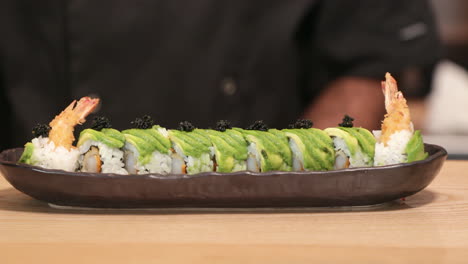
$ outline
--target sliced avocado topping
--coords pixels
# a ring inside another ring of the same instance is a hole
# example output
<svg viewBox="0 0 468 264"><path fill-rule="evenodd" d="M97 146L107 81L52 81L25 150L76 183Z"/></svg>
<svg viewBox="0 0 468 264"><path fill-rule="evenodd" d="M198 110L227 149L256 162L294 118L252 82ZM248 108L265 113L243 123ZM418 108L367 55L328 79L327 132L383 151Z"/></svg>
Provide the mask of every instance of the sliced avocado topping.
<svg viewBox="0 0 468 264"><path fill-rule="evenodd" d="M304 169L309 170L329 170L333 168L334 160L334 150L332 140L322 131L318 129L309 128L311 129L285 129L286 134L290 140L294 140L302 154L303 159L303 163Z"/></svg>
<svg viewBox="0 0 468 264"><path fill-rule="evenodd" d="M284 163L284 168L281 169L283 170L290 171L292 168L292 153L290 148L289 145L288 139L285 133L279 130L275 129L269 129L268 132L275 136L277 140L273 139L272 139L276 145L277 148L282 157L285 164Z"/></svg>
<svg viewBox="0 0 468 264"><path fill-rule="evenodd" d="M375 146L376 142L375 138L370 131L364 128L358 127L349 128L345 127L340 127L338 128L347 132L351 135L356 138L363 152L368 155L370 159L369 164L370 165L374 164L373 163L373 158L375 154Z"/></svg>
<svg viewBox="0 0 468 264"><path fill-rule="evenodd" d="M315 139L314 143L316 147L317 156L320 157L321 170L329 170L333 169L335 158L335 151L334 149L333 140L329 137L327 133L322 130L314 128L304 130L311 135L310 140Z"/></svg>
<svg viewBox="0 0 468 264"><path fill-rule="evenodd" d="M158 151L165 154L166 153L168 153L171 147L171 143L168 137L168 133L166 129L157 125L156 125L151 128L153 129L148 129L147 132L152 136L159 142L162 147L163 148L158 149Z"/></svg>
<svg viewBox="0 0 468 264"><path fill-rule="evenodd" d="M19 163L29 164L33 165L31 159L34 149L34 145L30 142L29 142L25 144L25 147L23 152L18 162Z"/></svg>
<svg viewBox="0 0 468 264"><path fill-rule="evenodd" d="M95 141L100 142L110 147L115 148L122 148L125 142L125 137L118 131L114 129L109 128L105 128L100 131L95 130L91 129L86 129L81 132L77 145L78 147L85 143L86 141L91 140Z"/></svg>
<svg viewBox="0 0 468 264"><path fill-rule="evenodd" d="M205 153L209 153L209 148L211 147L211 143L207 135L203 135L200 133L189 132L176 130L169 130L169 137L173 144L177 145L183 152L184 155L188 156L192 156L198 158Z"/></svg>
<svg viewBox="0 0 468 264"><path fill-rule="evenodd" d="M247 158L247 143L242 136L240 132L229 129L225 129L224 132L209 129L205 130L197 129L193 131L196 133L201 133L208 136L210 139L212 144L215 149L217 168L217 172L232 172L237 161L245 161Z"/></svg>
<svg viewBox="0 0 468 264"><path fill-rule="evenodd" d="M346 131L340 128L328 128L324 130L330 137L337 137L343 139L348 148L350 152L351 156L354 156L359 149L359 145L358 140L349 133Z"/></svg>
<svg viewBox="0 0 468 264"><path fill-rule="evenodd" d="M428 153L424 151L424 145L422 136L420 131L418 130L414 132L414 134L409 141L405 149L405 151L407 154L407 160L408 164L410 162L422 160L426 159L428 157Z"/></svg>
<svg viewBox="0 0 468 264"><path fill-rule="evenodd" d="M285 163L279 149L278 149L276 141L278 141L278 138L272 134L268 132L256 130L245 130L238 128L234 128L232 129L242 133L246 141L250 143L255 143L257 151L260 155L260 159L261 163L260 166L262 172L277 170L281 170L283 168Z"/></svg>
<svg viewBox="0 0 468 264"><path fill-rule="evenodd" d="M163 154L168 154L170 147L170 143L167 138L164 137L161 133L156 130L152 128L146 129L130 129L122 131L127 139L127 135L131 135L139 138L144 141L136 141L135 143L139 142L148 145L143 147L143 148L151 150L149 154L150 154L156 150ZM142 155L142 153L139 154Z"/></svg>
<svg viewBox="0 0 468 264"><path fill-rule="evenodd" d="M233 130L234 129L228 129L222 133L229 135L230 138L229 143L237 150L234 154L234 158L237 160L245 161L246 160L248 155L247 152L248 143L245 140L241 132Z"/></svg>
<svg viewBox="0 0 468 264"><path fill-rule="evenodd" d="M151 156L155 149L154 146L150 145L145 139L135 135L128 133L124 133L126 131L123 131L123 132L127 142L128 143L134 146L137 150L139 154L138 159L139 163L143 165L147 164L151 159Z"/></svg>
<svg viewBox="0 0 468 264"><path fill-rule="evenodd" d="M215 130L211 130L206 132L211 141L214 147L215 151L216 158L217 168L216 168L218 172L231 172L234 166L234 153L237 151L222 138L224 137L218 134L223 132L213 131Z"/></svg>

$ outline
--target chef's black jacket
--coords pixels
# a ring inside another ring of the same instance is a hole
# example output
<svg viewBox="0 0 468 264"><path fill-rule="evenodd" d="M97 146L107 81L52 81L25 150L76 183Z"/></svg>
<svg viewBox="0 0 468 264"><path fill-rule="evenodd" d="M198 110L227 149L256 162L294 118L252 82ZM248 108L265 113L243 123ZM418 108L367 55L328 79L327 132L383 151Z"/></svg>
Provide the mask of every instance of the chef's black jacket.
<svg viewBox="0 0 468 264"><path fill-rule="evenodd" d="M238 126L245 126L260 118L273 127L282 127L298 118L306 105L321 91L327 82L341 76L361 76L382 79L387 71L398 72L407 67L422 67L436 62L438 51L438 42L428 2L420 0L394 0L390 1L360 0L198 0L194 1L184 0L3 0L0 4L0 99L3 123L0 148L20 146L31 138L30 129L37 123L47 123L74 99L87 95L98 96L103 101L98 114L108 116L117 129L128 128L135 117L150 113L158 124L176 128L178 121L187 120L200 127L211 127L218 119L228 119Z"/></svg>

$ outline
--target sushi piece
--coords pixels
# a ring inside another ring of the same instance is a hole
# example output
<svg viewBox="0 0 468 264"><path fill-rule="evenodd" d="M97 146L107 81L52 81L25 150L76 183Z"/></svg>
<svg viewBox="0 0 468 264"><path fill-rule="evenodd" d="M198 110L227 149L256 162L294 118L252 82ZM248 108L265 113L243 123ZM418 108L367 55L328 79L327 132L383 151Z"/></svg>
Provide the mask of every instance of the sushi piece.
<svg viewBox="0 0 468 264"><path fill-rule="evenodd" d="M150 116L145 116L142 118L138 118L132 123L138 128L129 129L122 131L126 141L124 146L125 168L130 174L139 174L156 173L165 174L170 173L172 168L171 149L171 143L168 137L168 130L158 125L154 125Z"/></svg>
<svg viewBox="0 0 468 264"><path fill-rule="evenodd" d="M290 128L282 130L288 139L289 146L292 152L293 163L292 168L295 171L325 171L333 169L335 153L332 140L323 130L312 128L312 123L308 120L299 120L294 124L289 126Z"/></svg>
<svg viewBox="0 0 468 264"><path fill-rule="evenodd" d="M403 94L398 90L396 80L387 72L386 80L382 82L382 88L385 99L385 106L387 113L382 123L381 131L374 131L377 141L375 147L374 166L386 165L411 162L425 159L428 155L424 150L424 143L420 131L414 131L413 125L411 121L410 112Z"/></svg>
<svg viewBox="0 0 468 264"><path fill-rule="evenodd" d="M168 130L169 138L172 144L173 153L172 154L172 173L179 174L194 174L202 172L209 172L214 170L213 156L214 154L210 139L206 134L202 132L204 130L197 131L193 125L186 121L180 123L179 130Z"/></svg>
<svg viewBox="0 0 468 264"><path fill-rule="evenodd" d="M354 127L352 122L354 119L346 115L344 116L343 123L339 124L339 127L328 128L324 130L333 140L335 152L335 162L334 169L340 169L358 167L366 167L373 166L373 160L375 151L375 139L371 132L364 128L358 127L359 128Z"/></svg>
<svg viewBox="0 0 468 264"><path fill-rule="evenodd" d="M51 121L49 126L45 125L39 126L33 131L35 136L30 143L25 144L25 149L18 162L50 169L57 169L74 172L78 167L79 150L72 145L75 139L73 132L76 125L85 123L85 119L98 105L100 99L92 99L88 97L83 97L78 102L75 100L64 110Z"/></svg>
<svg viewBox="0 0 468 264"><path fill-rule="evenodd" d="M292 167L292 156L286 136L281 131L274 129L270 129L261 121L256 121L255 123L246 129L234 128L234 130L241 132L248 144L247 151L248 151L247 162L247 170L256 172L279 171L291 171Z"/></svg>
<svg viewBox="0 0 468 264"><path fill-rule="evenodd" d="M128 174L124 167L123 159L124 153L122 149L125 143L125 138L123 134L117 130L111 128L109 120L104 117L96 117L93 121L92 127L81 132L77 145L81 155L79 160L81 172L105 173Z"/></svg>
<svg viewBox="0 0 468 264"><path fill-rule="evenodd" d="M208 136L212 145L211 149L213 162L214 171L224 173L243 171L247 169L246 161L247 159L247 144L241 132L232 129L231 125L226 120L222 120L217 123L216 130L207 129L207 130L196 129L192 132Z"/></svg>

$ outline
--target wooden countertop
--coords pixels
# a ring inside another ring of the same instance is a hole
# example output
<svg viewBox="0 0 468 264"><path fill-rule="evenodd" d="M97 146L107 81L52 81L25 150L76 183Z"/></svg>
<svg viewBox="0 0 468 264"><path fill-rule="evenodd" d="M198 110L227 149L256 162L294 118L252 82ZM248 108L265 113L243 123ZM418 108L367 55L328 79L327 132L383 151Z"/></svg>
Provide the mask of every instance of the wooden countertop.
<svg viewBox="0 0 468 264"><path fill-rule="evenodd" d="M371 210L333 210L314 209L212 210L77 210L63 210L50 208L47 204L35 200L14 189L0 176L0 263L206 263L311 263L316 260L320 263L468 263L468 161L447 161L439 175L428 188L409 198L404 203L396 202Z"/></svg>

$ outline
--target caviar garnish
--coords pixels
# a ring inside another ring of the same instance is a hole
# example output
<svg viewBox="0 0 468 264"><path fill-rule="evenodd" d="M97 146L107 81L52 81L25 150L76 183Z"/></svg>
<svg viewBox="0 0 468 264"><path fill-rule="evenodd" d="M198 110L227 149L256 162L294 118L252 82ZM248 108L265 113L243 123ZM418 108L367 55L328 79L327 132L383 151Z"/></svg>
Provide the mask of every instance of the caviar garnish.
<svg viewBox="0 0 468 264"><path fill-rule="evenodd" d="M49 132L51 129L51 127L49 125L45 124L37 124L34 128L33 126L32 133L34 138L42 136L43 137L48 137Z"/></svg>
<svg viewBox="0 0 468 264"><path fill-rule="evenodd" d="M307 129L312 127L313 126L313 122L311 120L307 119L299 119L294 123L289 125L288 128L295 129Z"/></svg>
<svg viewBox="0 0 468 264"><path fill-rule="evenodd" d="M146 115L142 116L144 117L138 118L137 118L133 121L130 123L136 128L143 129L147 129L152 127L154 123L154 122L151 117L152 116Z"/></svg>
<svg viewBox="0 0 468 264"><path fill-rule="evenodd" d="M195 125L194 127L193 124L187 121L183 121L179 123L178 129L181 131L191 132L192 131L195 129Z"/></svg>
<svg viewBox="0 0 468 264"><path fill-rule="evenodd" d="M345 115L342 121L342 123L338 124L338 126L343 127L347 127L351 128L355 125L353 125L354 118L351 117L347 115Z"/></svg>
<svg viewBox="0 0 468 264"><path fill-rule="evenodd" d="M252 130L267 131L269 129L267 125L262 121L264 120L258 120L246 128L246 130Z"/></svg>
<svg viewBox="0 0 468 264"><path fill-rule="evenodd" d="M225 129L231 129L232 127L231 123L229 121L225 120L219 120L216 124L215 130L216 130L223 132L227 130Z"/></svg>
<svg viewBox="0 0 468 264"><path fill-rule="evenodd" d="M112 126L109 119L107 117L101 116L95 116L92 122L91 129L97 130L99 131L103 129L104 128L111 128Z"/></svg>

